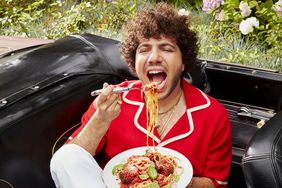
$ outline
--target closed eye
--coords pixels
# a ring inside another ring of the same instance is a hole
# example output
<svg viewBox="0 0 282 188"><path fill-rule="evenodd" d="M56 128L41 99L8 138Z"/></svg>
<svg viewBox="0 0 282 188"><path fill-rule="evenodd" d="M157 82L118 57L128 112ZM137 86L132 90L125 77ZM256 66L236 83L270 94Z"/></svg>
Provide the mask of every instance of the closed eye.
<svg viewBox="0 0 282 188"><path fill-rule="evenodd" d="M162 50L166 52L174 52L175 51L175 47L171 45L167 44L161 46L161 50Z"/></svg>
<svg viewBox="0 0 282 188"><path fill-rule="evenodd" d="M174 52L174 50L170 48L164 48L163 51L168 52Z"/></svg>
<svg viewBox="0 0 282 188"><path fill-rule="evenodd" d="M142 45L137 48L137 53L144 53L150 51L150 47L147 45Z"/></svg>

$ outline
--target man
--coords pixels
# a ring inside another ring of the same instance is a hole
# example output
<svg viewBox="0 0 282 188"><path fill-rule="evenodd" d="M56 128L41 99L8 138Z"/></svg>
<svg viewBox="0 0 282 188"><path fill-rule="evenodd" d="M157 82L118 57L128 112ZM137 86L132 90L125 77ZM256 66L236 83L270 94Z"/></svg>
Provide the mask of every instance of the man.
<svg viewBox="0 0 282 188"><path fill-rule="evenodd" d="M178 151L189 159L193 167L193 177L188 187L199 188L227 187L231 160L231 126L225 109L219 102L203 93L191 85L182 77L183 73L191 68L195 62L198 48L196 34L189 29L189 20L187 16L178 15L177 11L167 4L159 3L156 7L143 9L139 14L128 22L123 29L123 36L121 44L121 52L124 59L131 69L136 72L140 81L129 81L121 83L117 87L129 87L140 88L140 90L133 90L119 94L112 93L114 86L105 83L102 92L95 100L83 117L81 127L76 130L69 140L54 156L51 162L51 171L55 182L58 187L105 187L101 175L101 170L92 156L95 156L101 168L114 156L126 150L146 145L146 123L147 119L144 95L141 89L145 84L157 83L159 121L155 133L155 138L150 140L150 144L166 147Z"/></svg>

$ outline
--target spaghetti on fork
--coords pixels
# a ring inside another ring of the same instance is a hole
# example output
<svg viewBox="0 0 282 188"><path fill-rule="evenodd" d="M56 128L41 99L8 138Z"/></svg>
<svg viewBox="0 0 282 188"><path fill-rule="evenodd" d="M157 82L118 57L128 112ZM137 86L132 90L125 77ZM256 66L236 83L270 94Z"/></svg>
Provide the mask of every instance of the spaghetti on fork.
<svg viewBox="0 0 282 188"><path fill-rule="evenodd" d="M158 125L158 102L157 87L157 83L153 82L151 82L151 83L144 86L145 100L146 107L147 125L147 142L148 150L151 151L149 146L149 139L151 135L152 139L152 140L155 152L157 152L157 150L154 141L154 131L155 129Z"/></svg>

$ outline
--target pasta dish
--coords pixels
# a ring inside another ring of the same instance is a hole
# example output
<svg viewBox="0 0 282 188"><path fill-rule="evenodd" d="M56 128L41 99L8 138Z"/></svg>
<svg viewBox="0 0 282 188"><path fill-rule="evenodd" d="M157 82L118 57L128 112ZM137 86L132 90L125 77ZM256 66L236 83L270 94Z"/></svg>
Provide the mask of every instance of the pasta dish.
<svg viewBox="0 0 282 188"><path fill-rule="evenodd" d="M147 149L145 155L134 155L128 158L124 164L119 164L115 166L112 170L112 172L116 177L119 182L121 188L150 188L148 187L157 188L170 188L174 182L178 181L180 176L183 172L183 168L178 166L176 160L178 159L171 156L158 153L152 153Z"/></svg>
<svg viewBox="0 0 282 188"><path fill-rule="evenodd" d="M112 170L113 175L115 175L120 184L120 188L170 188L173 183L178 181L180 176L183 172L183 168L177 165L176 158L169 155L160 154L155 146L153 140L153 145L154 151L150 150L149 139L150 135L154 139L154 130L158 124L158 107L157 84L155 83L151 83L144 86L143 90L145 94L146 109L147 123L147 149L145 155L133 155L129 157L125 163L114 166Z"/></svg>

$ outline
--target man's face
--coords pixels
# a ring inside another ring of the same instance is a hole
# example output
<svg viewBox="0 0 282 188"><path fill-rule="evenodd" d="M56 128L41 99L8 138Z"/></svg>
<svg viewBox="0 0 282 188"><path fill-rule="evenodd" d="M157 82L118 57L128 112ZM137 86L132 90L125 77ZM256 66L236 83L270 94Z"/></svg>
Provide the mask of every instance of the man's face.
<svg viewBox="0 0 282 188"><path fill-rule="evenodd" d="M164 99L170 95L178 85L179 88L181 74L184 69L184 65L182 59L181 52L175 40L163 36L159 39L152 38L148 39L144 39L139 45L136 50L135 65L136 72L140 80L145 84L149 84L150 82L154 82L158 83L158 93L159 99Z"/></svg>

